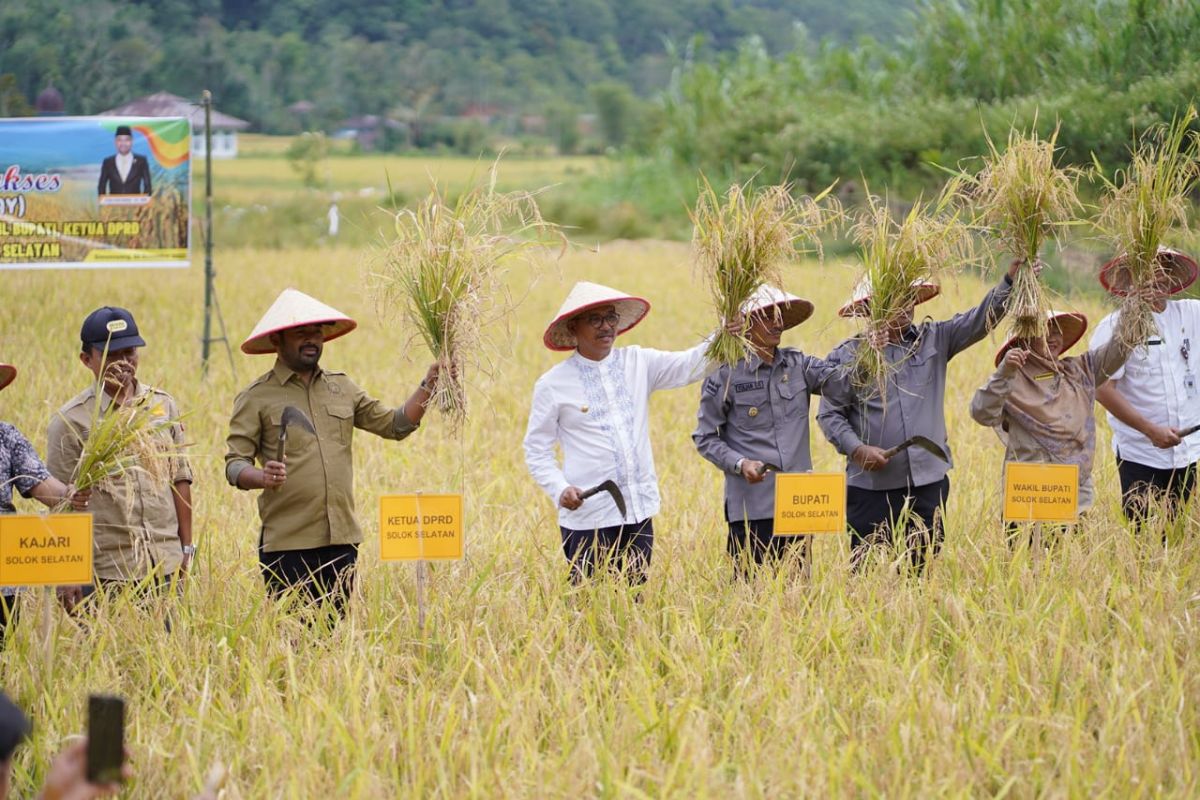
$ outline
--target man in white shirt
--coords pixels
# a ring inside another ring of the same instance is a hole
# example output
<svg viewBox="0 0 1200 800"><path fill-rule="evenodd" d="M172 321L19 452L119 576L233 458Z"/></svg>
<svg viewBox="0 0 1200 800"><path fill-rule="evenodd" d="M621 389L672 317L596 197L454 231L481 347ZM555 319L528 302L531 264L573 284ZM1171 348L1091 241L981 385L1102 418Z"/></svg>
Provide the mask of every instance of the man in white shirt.
<svg viewBox="0 0 1200 800"><path fill-rule="evenodd" d="M1193 492L1197 464L1200 460L1200 435L1184 436L1184 431L1200 423L1200 349L1200 316L1200 300L1168 300L1169 296L1187 288L1197 277L1197 263L1182 253L1160 247L1159 262L1164 269L1159 293L1154 299L1154 317L1159 333L1132 352L1125 365L1097 390L1097 400L1105 407L1112 432L1123 498L1123 513L1130 522L1143 522L1151 506L1163 500L1168 515L1173 516ZM1101 273L1101 281L1109 291L1120 296L1128 282L1121 257L1106 264ZM1111 339L1115 314L1102 319L1090 341L1093 349Z"/></svg>
<svg viewBox="0 0 1200 800"><path fill-rule="evenodd" d="M575 352L541 376L535 386L524 447L529 472L556 505L564 550L574 582L592 574L598 561L609 558L634 586L643 583L652 556L654 515L660 510L660 499L649 435L648 404L652 391L681 387L702 380L708 369L707 340L686 351L668 352L635 346L614 349L615 338L640 322L651 308L649 302L597 284L581 282L575 286L544 334L543 342L550 350ZM615 482L627 507L624 516L610 495L603 492L584 500L583 493L607 480ZM555 444L561 446L563 457L561 467L555 456Z"/></svg>

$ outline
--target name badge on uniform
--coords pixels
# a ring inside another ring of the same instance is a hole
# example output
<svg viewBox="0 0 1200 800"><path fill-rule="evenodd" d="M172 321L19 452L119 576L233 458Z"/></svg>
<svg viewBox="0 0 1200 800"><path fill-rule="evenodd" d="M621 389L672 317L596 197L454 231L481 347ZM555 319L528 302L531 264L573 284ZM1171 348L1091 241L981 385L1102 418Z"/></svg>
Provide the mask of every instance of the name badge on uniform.
<svg viewBox="0 0 1200 800"><path fill-rule="evenodd" d="M1055 377L1055 372L1048 372L1035 376L1034 375L1034 380L1039 381L1047 380L1051 379Z"/></svg>
<svg viewBox="0 0 1200 800"><path fill-rule="evenodd" d="M1188 399L1195 399L1197 396L1197 390L1195 374L1190 370L1184 373L1183 379L1186 395Z"/></svg>

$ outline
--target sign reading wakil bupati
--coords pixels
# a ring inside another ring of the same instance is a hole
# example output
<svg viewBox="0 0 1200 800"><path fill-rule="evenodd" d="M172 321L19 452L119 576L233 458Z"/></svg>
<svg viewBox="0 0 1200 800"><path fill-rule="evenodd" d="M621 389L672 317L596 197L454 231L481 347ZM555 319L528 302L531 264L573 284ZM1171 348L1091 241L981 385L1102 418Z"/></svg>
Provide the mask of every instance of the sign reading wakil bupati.
<svg viewBox="0 0 1200 800"><path fill-rule="evenodd" d="M93 541L92 518L90 514L71 513L44 515L0 515L0 586L33 586L84 585L93 583Z"/></svg>
<svg viewBox="0 0 1200 800"><path fill-rule="evenodd" d="M382 561L454 560L461 559L463 554L463 504L462 495L409 494L381 496L380 501L380 556Z"/></svg>
<svg viewBox="0 0 1200 800"><path fill-rule="evenodd" d="M1074 465L1006 462L1005 466L1004 499L1004 509L1003 518L1005 522L1075 522L1077 518L1078 492L1078 467Z"/></svg>
<svg viewBox="0 0 1200 800"><path fill-rule="evenodd" d="M189 265L190 158L191 128L187 118L102 117L0 118L0 269L142 267L185 267Z"/></svg>
<svg viewBox="0 0 1200 800"><path fill-rule="evenodd" d="M774 534L783 536L825 533L844 533L846 529L846 493L845 472L832 473L785 473L775 475L775 507Z"/></svg>

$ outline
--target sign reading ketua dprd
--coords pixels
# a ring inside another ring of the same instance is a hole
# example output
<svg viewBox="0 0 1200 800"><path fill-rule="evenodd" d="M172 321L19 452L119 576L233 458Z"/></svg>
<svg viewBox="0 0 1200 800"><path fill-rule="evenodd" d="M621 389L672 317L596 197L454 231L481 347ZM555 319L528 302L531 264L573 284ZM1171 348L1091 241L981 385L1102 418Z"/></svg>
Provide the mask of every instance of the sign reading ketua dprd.
<svg viewBox="0 0 1200 800"><path fill-rule="evenodd" d="M782 536L827 533L844 533L846 528L846 490L845 473L791 473L777 474L775 478L775 509L774 534Z"/></svg>
<svg viewBox="0 0 1200 800"><path fill-rule="evenodd" d="M463 554L463 507L462 494L443 495L410 494L381 496L380 501L380 556L382 561L454 560L461 559Z"/></svg>
<svg viewBox="0 0 1200 800"><path fill-rule="evenodd" d="M31 586L86 585L93 583L93 554L92 515L75 513L44 515L0 515L0 586Z"/></svg>

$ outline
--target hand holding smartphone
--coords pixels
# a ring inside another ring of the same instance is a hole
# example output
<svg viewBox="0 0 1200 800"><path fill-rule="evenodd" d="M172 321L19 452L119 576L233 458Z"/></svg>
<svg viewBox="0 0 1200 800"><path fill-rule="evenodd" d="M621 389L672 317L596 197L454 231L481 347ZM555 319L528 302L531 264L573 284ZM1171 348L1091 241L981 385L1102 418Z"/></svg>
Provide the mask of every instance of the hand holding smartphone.
<svg viewBox="0 0 1200 800"><path fill-rule="evenodd" d="M88 715L87 762L87 782L98 785L123 782L122 768L125 760L124 730L125 726L125 703L122 697L108 695L90 695L89 700Z"/></svg>

